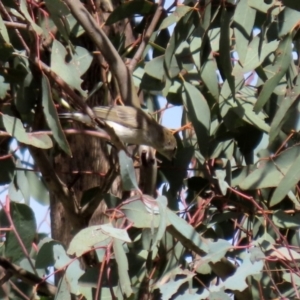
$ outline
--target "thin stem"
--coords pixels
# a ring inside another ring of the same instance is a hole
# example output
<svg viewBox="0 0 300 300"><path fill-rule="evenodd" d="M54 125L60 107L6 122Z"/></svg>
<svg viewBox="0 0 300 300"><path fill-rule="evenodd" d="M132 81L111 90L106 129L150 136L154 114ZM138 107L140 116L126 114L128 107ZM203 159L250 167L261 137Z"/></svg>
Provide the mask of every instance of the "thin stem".
<svg viewBox="0 0 300 300"><path fill-rule="evenodd" d="M140 60L145 49L149 41L149 40L155 29L155 28L159 21L162 13L163 11L164 0L160 0L158 4L158 6L151 22L148 28L140 45L134 56L130 62L128 66L129 71L132 73L135 68L137 64Z"/></svg>

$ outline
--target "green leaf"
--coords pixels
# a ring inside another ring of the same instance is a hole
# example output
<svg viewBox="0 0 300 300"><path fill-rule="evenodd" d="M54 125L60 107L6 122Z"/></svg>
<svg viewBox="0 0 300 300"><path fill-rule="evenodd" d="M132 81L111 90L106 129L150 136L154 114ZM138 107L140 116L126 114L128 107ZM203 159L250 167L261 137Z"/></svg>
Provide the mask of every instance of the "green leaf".
<svg viewBox="0 0 300 300"><path fill-rule="evenodd" d="M87 92L81 89L81 84L83 80L80 78L88 69L92 61L92 55L86 49L79 46L75 47L75 53L74 53L68 57L69 53L67 52L65 48L59 41L55 39L52 46L51 57L51 70L57 74L69 85L73 88L80 92L81 96L87 97Z"/></svg>
<svg viewBox="0 0 300 300"><path fill-rule="evenodd" d="M235 65L232 72L233 75L243 75L248 72L252 71L262 64L266 57L272 53L276 50L279 44L279 41L275 40L271 42L267 43L264 40L261 51L260 48L260 37L256 35L250 43L247 48L246 54L243 65L242 66L239 64L235 64Z"/></svg>
<svg viewBox="0 0 300 300"><path fill-rule="evenodd" d="M10 135L16 138L19 142L37 147L37 148L48 149L53 147L53 145L52 141L48 135L42 133L36 134L31 134L26 132L21 121L18 119L14 117L12 117L8 115L2 114L2 118L5 128Z"/></svg>
<svg viewBox="0 0 300 300"><path fill-rule="evenodd" d="M112 225L108 224L99 225L91 226L82 230L78 233L75 236L72 240L69 246L67 253L70 255L75 255L78 257L92 249L95 244L105 241L105 245L109 244L112 238L119 239L126 242L131 242L126 230L112 227Z"/></svg>
<svg viewBox="0 0 300 300"><path fill-rule="evenodd" d="M232 248L232 246L228 241L221 239L220 239L215 242L206 241L208 248L207 253L208 254L202 257L201 258L201 263L207 263L211 262L215 263L221 260L225 255L230 248Z"/></svg>
<svg viewBox="0 0 300 300"><path fill-rule="evenodd" d="M9 43L6 42L0 34L0 60L4 62L8 61L12 56L14 51L14 50L13 46ZM5 71L4 73L6 73Z"/></svg>
<svg viewBox="0 0 300 300"><path fill-rule="evenodd" d="M50 199L48 188L45 185L41 178L38 177L35 173L30 171L26 171L26 176L29 187L31 197L32 197L39 203L43 205L49 205Z"/></svg>
<svg viewBox="0 0 300 300"><path fill-rule="evenodd" d="M54 265L55 263L54 255L54 251L53 249L55 245L60 245L62 248L62 245L57 241L55 241L49 238L44 238L39 245L39 251L38 251L35 263L35 267L38 268L44 269Z"/></svg>
<svg viewBox="0 0 300 300"><path fill-rule="evenodd" d="M58 287L56 295L57 295L56 300L61 299L70 300L72 299L71 290L70 292L70 287L64 275L60 280L58 284Z"/></svg>
<svg viewBox="0 0 300 300"><path fill-rule="evenodd" d="M227 79L223 84L223 85L221 89L219 100L219 105L220 113L223 118L232 110L232 107L236 107L237 105L234 100L234 98L228 82L227 83ZM235 91L239 91L244 84L244 80L243 76L239 77L236 77L235 84ZM226 122L226 126L231 125L233 124L227 124Z"/></svg>
<svg viewBox="0 0 300 300"><path fill-rule="evenodd" d="M292 95L286 95L282 101L279 100L278 107L278 108L274 117L272 121L269 136L269 144L273 144L271 143L277 138L284 123L289 117L288 111L292 106L294 102L298 99L298 94L292 93ZM298 82L300 78L298 75Z"/></svg>
<svg viewBox="0 0 300 300"><path fill-rule="evenodd" d="M206 100L200 91L196 87L189 83L185 81L183 87L184 87L183 94L182 93L184 103L187 110L188 115L194 127L197 137L199 147L203 156L207 156L207 149L208 145L207 142L209 134L211 122L210 117L210 110Z"/></svg>
<svg viewBox="0 0 300 300"><path fill-rule="evenodd" d="M111 25L121 20L132 17L134 15L142 15L142 16L150 14L155 12L156 6L156 5L149 1L144 0L140 1L133 0L135 1L131 1L125 2L115 8L111 13L105 23L107 25Z"/></svg>
<svg viewBox="0 0 300 300"><path fill-rule="evenodd" d="M34 214L32 210L28 205L19 203L11 202L10 205L10 212L12 220L17 231L22 240L24 246L28 254L31 250L32 244L35 237L36 231L36 222ZM10 259L10 261L15 263L21 260L25 255L13 231L8 231L6 235L5 248L5 254L6 258Z"/></svg>
<svg viewBox="0 0 300 300"><path fill-rule="evenodd" d="M121 241L119 240L114 239L113 242L113 247L116 260L118 267L118 271L121 289L124 294L128 297L133 293L133 291L131 287L131 284L128 272L129 267L127 258Z"/></svg>
<svg viewBox="0 0 300 300"><path fill-rule="evenodd" d="M188 39L193 32L196 27L194 23L194 18L196 18L196 15L193 10L191 10L183 17L179 20L175 27L167 48L165 52L165 59L164 64L165 72L167 76L168 79L172 78L172 74L170 73L172 60L175 53L180 44ZM167 84L166 83L165 89L167 88Z"/></svg>
<svg viewBox="0 0 300 300"><path fill-rule="evenodd" d="M220 42L219 52L220 68L222 72L222 76L224 73L223 81L227 80L233 95L235 94L235 88L234 77L232 74L232 59L230 49L231 45L232 35L230 29L231 19L232 15L232 11L227 9L223 6L220 22L221 22L220 37L219 44Z"/></svg>
<svg viewBox="0 0 300 300"><path fill-rule="evenodd" d="M180 234L180 238L176 236L177 239L185 246L186 246L186 241L192 245L198 248L207 253L209 251L209 247L206 242L194 228L184 220L175 214L175 213L168 209L167 212L167 217L169 221L169 224L173 226L179 233Z"/></svg>
<svg viewBox="0 0 300 300"><path fill-rule="evenodd" d="M210 29L208 32L208 37L210 41L210 45L213 52L217 52L219 51L220 43L220 28L218 27L216 28Z"/></svg>
<svg viewBox="0 0 300 300"><path fill-rule="evenodd" d="M198 70L200 70L201 66L200 57L202 41L202 37L201 35L203 30L200 25L195 31L191 37L190 40L189 46L190 48L190 52L193 58L195 64ZM199 31L198 29L199 27Z"/></svg>
<svg viewBox="0 0 300 300"><path fill-rule="evenodd" d="M31 25L34 30L38 36L42 35L43 33L43 32L42 28L38 26L36 22L33 20L28 11L27 5L27 1L25 0L20 0L20 10L28 22L30 22Z"/></svg>
<svg viewBox="0 0 300 300"><path fill-rule="evenodd" d="M18 203L22 202L23 198L23 196L21 192L16 186L14 181L13 181L11 182L10 183L8 189L8 195L10 199L11 200L15 202L19 202Z"/></svg>
<svg viewBox="0 0 300 300"><path fill-rule="evenodd" d="M292 164L294 164L295 160L300 154L300 146L294 146L284 151L276 157L262 160L257 163L257 169L251 172L239 185L241 189L246 190L259 189L271 187L276 187L280 182L284 176L288 171ZM274 205L274 203L271 204Z"/></svg>
<svg viewBox="0 0 300 300"><path fill-rule="evenodd" d="M10 88L10 84L6 83L4 77L0 75L0 99L4 100L3 99L7 96L6 95Z"/></svg>
<svg viewBox="0 0 300 300"><path fill-rule="evenodd" d="M50 14L50 16L57 28L60 33L66 42L69 43L70 26L67 20L67 16L70 15L70 11L66 4L63 1L59 0L45 0L45 4Z"/></svg>
<svg viewBox="0 0 300 300"><path fill-rule="evenodd" d="M10 44L10 41L7 29L5 25L1 15L0 16L0 32L3 39L6 43Z"/></svg>
<svg viewBox="0 0 300 300"><path fill-rule="evenodd" d="M159 210L160 220L158 228L155 239L152 246L152 250L154 249L163 237L164 236L167 224L167 213L166 215L167 206L168 202L166 197L164 196L159 196L156 200Z"/></svg>
<svg viewBox="0 0 300 300"><path fill-rule="evenodd" d="M164 19L163 20L158 30L166 29L175 23L176 23L184 16L190 11L192 10L192 7L183 5L179 5L181 6L176 6L176 8L174 12L166 18Z"/></svg>
<svg viewBox="0 0 300 300"><path fill-rule="evenodd" d="M300 217L299 219L300 213L296 213L293 215L288 214L281 210L278 210L274 212L273 217L272 219L275 225L280 228L285 228L298 230L300 226Z"/></svg>
<svg viewBox="0 0 300 300"><path fill-rule="evenodd" d="M182 270L178 268L174 270L173 270L171 275L171 279L166 283L162 279L162 283L157 285L159 288L162 295L162 300L168 300L173 298L172 296L177 293L179 288L185 283L189 281L193 278L195 274L194 273L187 270ZM175 280L175 275L180 275L180 278L176 279Z"/></svg>
<svg viewBox="0 0 300 300"><path fill-rule="evenodd" d="M283 38L278 47L276 51L276 58L274 64L276 67L275 75L266 81L254 107L254 111L258 113L266 103L276 87L288 69L292 58L292 38L291 33Z"/></svg>
<svg viewBox="0 0 300 300"><path fill-rule="evenodd" d="M139 228L158 228L160 223L160 215L150 214L143 203L139 198L137 201L130 201L130 203L123 205L122 205L121 209L128 219L132 222L134 227ZM131 198L128 200L132 200Z"/></svg>
<svg viewBox="0 0 300 300"><path fill-rule="evenodd" d="M231 290L243 291L244 290L248 287L246 280L248 276L253 275L260 274L262 270L264 265L263 260L260 260L252 262L251 260L252 256L251 253L245 253L244 255L242 264L238 267L235 273L224 281L224 287Z"/></svg>
<svg viewBox="0 0 300 300"><path fill-rule="evenodd" d="M299 169L300 165L300 155L292 162L291 166L286 173L275 190L270 201L270 204L275 205L275 204L280 202L289 192L289 191L293 189L300 179Z"/></svg>
<svg viewBox="0 0 300 300"><path fill-rule="evenodd" d="M42 97L43 113L44 111L46 121L53 134L53 136L56 141L63 151L65 151L67 155L72 156L71 150L69 146L68 142L62 129L54 103L52 97L51 88L47 77L43 74L42 81Z"/></svg>
<svg viewBox="0 0 300 300"><path fill-rule="evenodd" d="M253 110L256 99L255 95L256 93L256 89L249 87L244 87L236 96L235 101L231 100L227 102L227 103L232 105L233 109L232 109L241 119L267 133L270 131L270 126L264 121L267 117L266 113L261 112L255 113Z"/></svg>
<svg viewBox="0 0 300 300"><path fill-rule="evenodd" d="M131 158L122 150L118 153L118 154L120 166L120 171L123 189L123 190L128 191L134 190L138 190L138 186L135 173L135 170L133 166L133 162Z"/></svg>
<svg viewBox="0 0 300 300"><path fill-rule="evenodd" d="M79 260L71 260L67 255L64 248L60 245L54 245L53 248L54 257L55 261L55 268L58 269L62 269L66 270L63 277L66 282L66 287L68 291L74 294L77 294L78 290L78 282L79 278L83 275L84 272L80 266L80 264Z"/></svg>
<svg viewBox="0 0 300 300"><path fill-rule="evenodd" d="M256 247L249 249L250 257L250 261L253 263L258 261L266 259L265 258L265 256L261 249L257 247Z"/></svg>
<svg viewBox="0 0 300 300"><path fill-rule="evenodd" d="M212 53L211 52L207 59L202 65L199 74L201 78L207 87L209 91L214 98L214 99L218 100L219 98L220 91L218 78L217 73L217 65Z"/></svg>
<svg viewBox="0 0 300 300"><path fill-rule="evenodd" d="M163 65L164 59L164 55L162 55L154 58L148 62L146 64L144 69L145 71L148 75L160 80L163 80L165 73Z"/></svg>
<svg viewBox="0 0 300 300"><path fill-rule="evenodd" d="M300 276L297 275L297 274L289 272L285 272L282 276L283 279L288 282L297 285L295 286L300 286ZM300 10L300 5L299 8Z"/></svg>
<svg viewBox="0 0 300 300"><path fill-rule="evenodd" d="M297 10L287 7L286 7L282 13L283 15L283 19L282 26L280 26L279 33L279 37L281 37L293 31L298 25L298 24L300 17L300 11L295 11ZM300 4L299 7L300 9Z"/></svg>
<svg viewBox="0 0 300 300"><path fill-rule="evenodd" d="M282 247L275 249L268 255L273 256L274 256L280 259L287 260L293 262L291 261L299 260L300 258L300 254L294 250L290 249L289 249L286 247Z"/></svg>
<svg viewBox="0 0 300 300"><path fill-rule="evenodd" d="M103 197L106 204L109 209L111 208L115 208L117 206L122 203L122 200L119 198L109 193L108 193L103 196L105 197ZM102 190L100 187L99 189L102 191Z"/></svg>
<svg viewBox="0 0 300 300"><path fill-rule="evenodd" d="M223 291L221 290L222 291L214 292L209 293L209 298L207 299L212 300L220 300L218 299L226 300L230 300L231 298L230 296ZM203 297L202 299L204 299Z"/></svg>
<svg viewBox="0 0 300 300"><path fill-rule="evenodd" d="M236 49L239 58L239 62L244 65L248 47L250 41L254 23L256 14L256 10L255 10L249 6L247 1L239 1L235 10L234 16L233 21L234 19L234 33L235 37Z"/></svg>
<svg viewBox="0 0 300 300"><path fill-rule="evenodd" d="M212 7L213 5L214 7L215 12L213 13L218 14L218 10L220 9L220 3L217 9L216 7L216 11L215 9L215 4L212 5L212 2L210 1L205 1L205 6L204 15L200 16L203 18L202 24L201 24L204 30L207 31L211 25L212 20L214 19L215 15L212 14Z"/></svg>

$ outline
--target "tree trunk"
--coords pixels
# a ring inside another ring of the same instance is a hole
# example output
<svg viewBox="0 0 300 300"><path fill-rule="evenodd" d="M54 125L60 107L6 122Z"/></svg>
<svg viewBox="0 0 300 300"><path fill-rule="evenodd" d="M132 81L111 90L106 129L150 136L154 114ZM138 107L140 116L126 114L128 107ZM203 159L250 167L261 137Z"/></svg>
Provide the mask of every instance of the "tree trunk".
<svg viewBox="0 0 300 300"><path fill-rule="evenodd" d="M116 155L114 149L109 153L106 141L94 137L82 135L75 135L67 137L74 157L72 158L61 152L54 159L55 168L61 178L68 186L73 188L80 204L81 199L84 191L94 187L99 187L101 190L100 197L108 191L117 196L121 196L120 180L116 173L115 166ZM117 89L113 83L107 82L107 74L105 68L106 63L100 54L96 54L91 66L85 76L83 88L90 92L99 82L103 82L103 86L87 101L90 107L101 105L112 105L114 100L118 95ZM70 242L75 233L68 218L66 218L64 209L60 201L52 195L50 207L51 211L52 237L57 240L61 241L66 247ZM125 34L125 47L132 43L134 40L130 24L127 19L113 26L104 28L109 38L119 34ZM106 207L103 201L98 201L99 204L95 207L95 211L85 216L78 216L81 220L82 228L92 224L99 224L103 223L103 213ZM82 36L80 41L81 45L91 51L96 51L95 47L86 36ZM103 9L99 7L98 16L100 22L99 27L107 19L108 15ZM73 124L78 128L82 128L81 124ZM107 5L103 7L107 10Z"/></svg>

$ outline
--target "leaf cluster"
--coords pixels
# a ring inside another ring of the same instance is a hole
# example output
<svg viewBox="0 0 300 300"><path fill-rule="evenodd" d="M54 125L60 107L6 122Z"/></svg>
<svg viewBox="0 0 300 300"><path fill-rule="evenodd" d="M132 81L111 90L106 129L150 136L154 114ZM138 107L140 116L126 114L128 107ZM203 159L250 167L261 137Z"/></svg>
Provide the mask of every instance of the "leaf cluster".
<svg viewBox="0 0 300 300"><path fill-rule="evenodd" d="M1 297L35 297L70 299L75 296L90 299L181 299L231 299L232 295L237 299L299 298L299 184L300 150L298 133L299 127L299 26L300 8L296 1L265 1L255 0L186 2L176 6L176 2L168 9L151 1L124 2L112 12L106 21L106 25L112 25L126 18L132 19L138 14L143 20L133 28L134 34L141 34L141 47L125 46L124 36L109 37L93 27L90 14L82 8L80 1L73 1L80 9L79 13L70 1L50 0L44 2L4 0L0 4L0 45L1 161L0 184L8 187L6 200L1 209L1 228L3 232L0 264L6 271L0 280L4 288L0 290ZM71 151L57 113L57 106L69 105L89 113L85 100L97 89L105 89L105 83L86 91L82 86L82 77L91 66L93 55L79 43L79 36L97 32L95 40L91 39L103 53L123 100L133 99L132 90L127 87L134 85L145 94L145 104L155 111L157 94L166 97L170 111L174 105L182 107L181 128L177 134L178 150L173 163L161 158L155 188L162 188L162 196L148 196L139 188L132 160L123 152L119 151L120 174L124 191L137 191L136 195L122 199L110 194L100 195L97 187L84 192L81 204L88 205L97 198L104 199L107 207L103 224L79 229L68 247L39 233L36 225L35 214L29 204L32 197L44 204L49 204L49 192L59 196L70 217L74 219L81 207L76 207L72 194L52 171L51 156L58 148L71 156ZM45 286L42 278L51 274L51 266L62 275L59 284ZM21 160L13 145L24 153L29 148L35 164ZM93 255L94 261L83 270L80 264L87 254ZM133 73L123 83L124 70ZM122 59L130 60L128 70Z"/></svg>

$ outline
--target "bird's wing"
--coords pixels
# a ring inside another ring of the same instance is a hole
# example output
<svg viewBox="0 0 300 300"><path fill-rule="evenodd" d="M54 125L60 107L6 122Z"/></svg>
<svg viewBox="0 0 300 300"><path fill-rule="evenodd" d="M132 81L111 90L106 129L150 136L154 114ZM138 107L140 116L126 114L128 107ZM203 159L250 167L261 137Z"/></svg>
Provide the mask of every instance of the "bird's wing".
<svg viewBox="0 0 300 300"><path fill-rule="evenodd" d="M126 127L133 128L139 128L140 120L136 117L137 115L137 109L133 107L125 106L114 106L110 107L98 106L93 108L94 111L97 117L101 119L118 123ZM139 116L141 119L141 115L139 112ZM142 117L144 117L144 115L142 112Z"/></svg>

